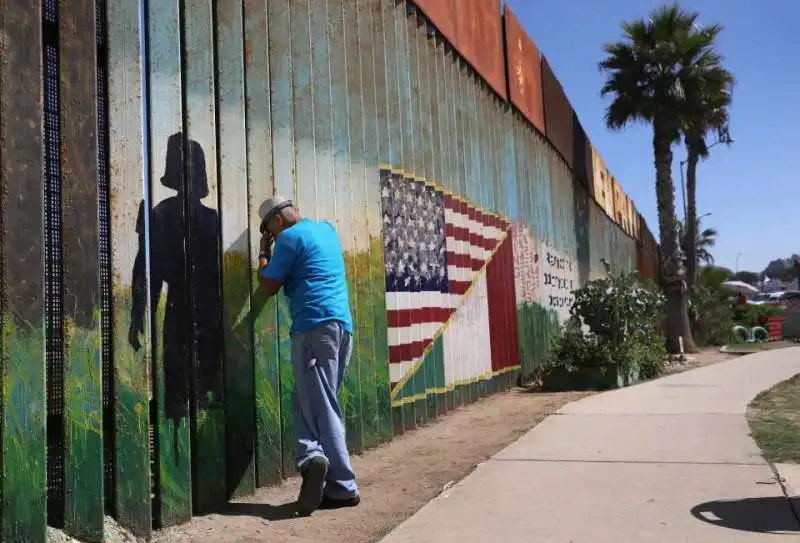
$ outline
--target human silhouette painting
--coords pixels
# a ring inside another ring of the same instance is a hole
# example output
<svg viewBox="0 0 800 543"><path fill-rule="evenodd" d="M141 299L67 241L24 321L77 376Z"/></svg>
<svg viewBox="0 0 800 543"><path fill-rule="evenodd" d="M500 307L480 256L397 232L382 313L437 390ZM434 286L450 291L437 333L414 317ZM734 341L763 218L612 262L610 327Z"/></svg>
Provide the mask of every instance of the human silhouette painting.
<svg viewBox="0 0 800 543"><path fill-rule="evenodd" d="M161 182L165 187L175 190L176 194L158 203L152 210L149 227L149 236L145 233L144 201L140 204L136 224L139 246L133 269L133 301L129 339L135 349L140 349L139 336L142 332L147 298L145 251L149 240L150 254L150 302L155 316L162 293L166 289L166 306L161 336L154 334L153 349L154 356L159 356L158 341L163 342L163 358L165 397L164 410L168 418L176 420L188 416L191 396L193 392L199 409L222 407L222 309L221 305L219 216L217 211L204 205L201 200L208 196L209 190L204 151L198 142L186 139L181 132L168 138L165 169ZM184 170L184 142L187 146L185 156L187 166Z"/></svg>

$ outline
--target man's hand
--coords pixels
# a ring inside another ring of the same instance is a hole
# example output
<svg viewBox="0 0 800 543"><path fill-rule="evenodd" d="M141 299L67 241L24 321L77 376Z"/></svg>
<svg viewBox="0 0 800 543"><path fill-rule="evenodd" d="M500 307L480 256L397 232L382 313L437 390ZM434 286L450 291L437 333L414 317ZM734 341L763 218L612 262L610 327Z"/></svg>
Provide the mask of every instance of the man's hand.
<svg viewBox="0 0 800 543"><path fill-rule="evenodd" d="M266 260L267 264L271 258L272 254L273 236L268 232L264 232L260 240L260 251L261 255L259 261L262 257Z"/></svg>
<svg viewBox="0 0 800 543"><path fill-rule="evenodd" d="M273 296L278 293L281 287L281 283L265 277L260 273L267 267L272 256L272 247L274 239L270 233L265 231L262 236L260 242L259 269L259 274L260 289L262 293L268 296Z"/></svg>

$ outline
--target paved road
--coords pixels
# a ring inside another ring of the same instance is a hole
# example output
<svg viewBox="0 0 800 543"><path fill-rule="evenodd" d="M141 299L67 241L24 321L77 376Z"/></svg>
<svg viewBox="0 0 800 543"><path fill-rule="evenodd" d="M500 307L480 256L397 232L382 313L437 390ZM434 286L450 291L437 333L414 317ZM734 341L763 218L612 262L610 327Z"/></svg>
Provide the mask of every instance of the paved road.
<svg viewBox="0 0 800 543"><path fill-rule="evenodd" d="M749 401L761 391L800 372L800 347L751 355L617 391L607 392L566 406L417 513L384 539L384 543L542 542L547 543L714 543L800 541L800 525L787 503L770 467L764 461L749 434L744 414Z"/></svg>

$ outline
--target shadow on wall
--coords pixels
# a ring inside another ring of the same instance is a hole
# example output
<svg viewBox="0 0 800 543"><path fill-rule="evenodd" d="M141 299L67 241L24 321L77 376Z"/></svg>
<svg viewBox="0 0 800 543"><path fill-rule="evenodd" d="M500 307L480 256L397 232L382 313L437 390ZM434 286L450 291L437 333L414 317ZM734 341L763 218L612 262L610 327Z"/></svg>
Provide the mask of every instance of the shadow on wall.
<svg viewBox="0 0 800 543"><path fill-rule="evenodd" d="M153 337L153 353L163 352L165 400L164 411L166 416L177 424L180 419L189 416L190 378L196 373L195 395L199 409L222 409L222 303L220 289L220 262L219 213L200 202L209 194L204 151L198 142L189 139L186 151L187 175L183 173L184 135L177 133L169 137L164 175L160 181L165 187L175 190L177 194L158 203L150 214L149 241L145 233L145 202L141 202L135 227L139 238L139 249L134 263L132 293L133 302L129 340L132 347L139 351L147 300L147 272L145 260L146 243L150 244L150 303L155 312L163 292L166 288L166 303L161 337ZM163 343L163 351L155 348L159 341ZM196 364L196 372L191 371L192 363Z"/></svg>
<svg viewBox="0 0 800 543"><path fill-rule="evenodd" d="M781 495L772 497L749 498L730 500L719 500L708 502L698 505L691 509L691 514L699 520L721 527L747 532L779 534L800 534L800 523L794 513L787 499ZM775 491L781 492L776 484ZM726 540L721 535L720 541Z"/></svg>

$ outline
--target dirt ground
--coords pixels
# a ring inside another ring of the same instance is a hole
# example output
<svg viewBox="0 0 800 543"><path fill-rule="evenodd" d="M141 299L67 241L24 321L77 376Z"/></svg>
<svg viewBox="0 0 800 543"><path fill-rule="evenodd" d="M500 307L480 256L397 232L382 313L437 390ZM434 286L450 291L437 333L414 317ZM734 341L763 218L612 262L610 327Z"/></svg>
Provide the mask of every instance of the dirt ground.
<svg viewBox="0 0 800 543"><path fill-rule="evenodd" d="M736 358L741 354L728 353L720 352L719 347L709 347L707 348L700 348L699 352L686 355L686 360L682 361L677 360L668 362L664 375L668 375L702 367Z"/></svg>
<svg viewBox="0 0 800 543"><path fill-rule="evenodd" d="M154 539L159 542L219 542L226 543L276 541L298 543L343 542L373 542L378 540L448 487L468 475L476 466L513 441L563 405L586 395L581 393L544 394L516 390L492 396L453 412L426 426L398 437L389 443L353 459L363 501L358 508L335 511L319 511L309 518L292 518L291 512L299 487L299 479L293 478L276 487L263 489L248 500L233 504L227 513L195 518L190 523L164 531Z"/></svg>
<svg viewBox="0 0 800 543"><path fill-rule="evenodd" d="M726 346L725 352L722 352L719 347L706 347L699 349L699 352L686 355L686 360L682 361L675 360L668 363L665 371L665 375L678 373L728 360L749 354L771 350L797 346L797 344L789 341L777 341L765 343Z"/></svg>
<svg viewBox="0 0 800 543"><path fill-rule="evenodd" d="M506 446L565 404L590 394L576 392L549 394L515 390L493 396L451 413L417 430L398 437L389 443L353 459L363 499L361 506L350 510L320 511L307 518L292 517L293 504L299 489L299 479L293 478L276 487L259 490L256 495L232 505L227 513L195 518L190 523L163 531L154 538L158 543L189 542L245 543L260 541L277 541L295 543L341 542L364 543L377 541L443 491L469 474L481 463ZM720 353L718 348L708 348L689 356L687 361L670 363L667 374L676 373L732 359L739 355Z"/></svg>
<svg viewBox="0 0 800 543"><path fill-rule="evenodd" d="M259 490L254 496L231 505L226 513L193 518L192 522L157 533L152 541L160 543L185 542L207 542L236 543L271 541L296 543L351 542L356 543L377 541L435 497L473 471L475 467L512 442L565 404L591 394L586 392L537 393L519 389L489 397L448 414L426 426L398 437L389 443L353 459L363 499L362 504L353 510L320 511L308 518L293 517L293 504L299 489L299 479L293 478L279 486ZM735 358L741 355L721 353L718 348L708 348L688 356L686 360L670 362L665 373L673 374ZM106 540L118 543L137 541L107 517ZM47 538L54 543L80 543L56 530L51 530Z"/></svg>

